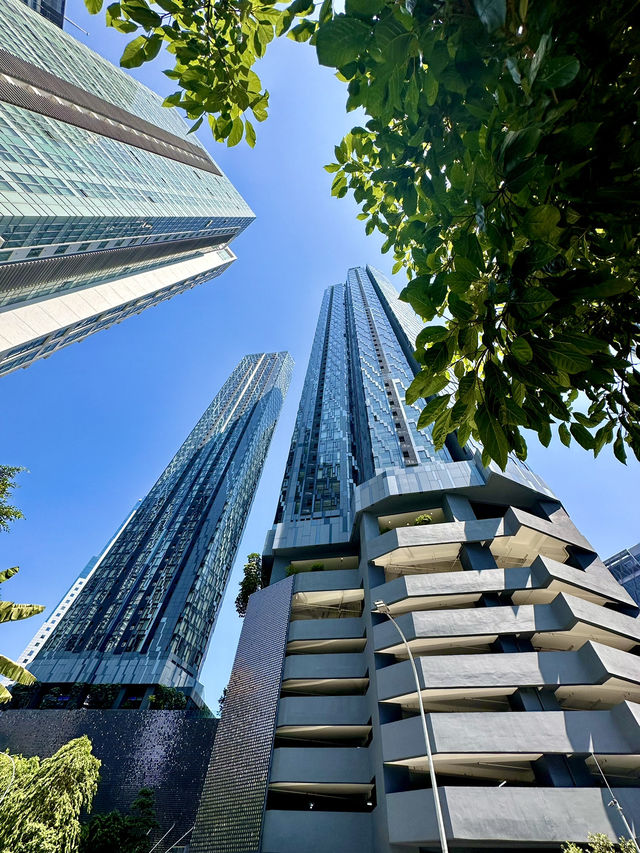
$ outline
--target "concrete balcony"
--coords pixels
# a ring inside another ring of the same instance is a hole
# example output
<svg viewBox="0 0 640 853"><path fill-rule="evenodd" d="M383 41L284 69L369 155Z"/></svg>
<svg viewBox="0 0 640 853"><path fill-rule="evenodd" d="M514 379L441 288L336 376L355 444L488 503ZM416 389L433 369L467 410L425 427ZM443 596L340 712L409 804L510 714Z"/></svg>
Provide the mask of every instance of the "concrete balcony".
<svg viewBox="0 0 640 853"><path fill-rule="evenodd" d="M293 589L294 593L353 589L359 585L359 577L356 569L332 570L326 569L322 571L312 571L300 572L294 576L294 584Z"/></svg>
<svg viewBox="0 0 640 853"><path fill-rule="evenodd" d="M436 768L447 775L516 780L530 774L530 768L522 766L545 755L556 754L569 756L579 754L588 759L592 751L609 767L625 775L630 768L640 769L640 705L625 702L610 710L592 711L548 711L520 713L446 713L429 715L428 720ZM413 771L426 773L428 769L421 722L418 716L383 725L381 729L384 762L406 766Z"/></svg>
<svg viewBox="0 0 640 853"><path fill-rule="evenodd" d="M367 558L386 569L388 574L402 574L457 571L463 568L457 558L459 546L463 543L487 543L499 568L513 568L530 564L540 555L565 563L567 556L567 546L572 545L589 550L590 545L571 523L552 522L522 510L509 508L504 517L451 522L394 529L372 539L368 546Z"/></svg>
<svg viewBox="0 0 640 853"><path fill-rule="evenodd" d="M372 819L369 813L320 811L313 810L297 811L267 809L265 815L261 849L262 853L326 853L328 848L334 853L362 853L373 849Z"/></svg>
<svg viewBox="0 0 640 853"><path fill-rule="evenodd" d="M371 770L367 748L297 748L278 748L274 750L270 776L270 789L296 791L301 790L310 791L317 790L320 785L327 793L331 787L339 791L344 785L356 786L364 792L370 790L373 774Z"/></svg>
<svg viewBox="0 0 640 853"><path fill-rule="evenodd" d="M298 620L291 623L288 636L287 653L324 653L359 652L363 650L366 643L365 628L362 617L356 618L345 618Z"/></svg>
<svg viewBox="0 0 640 853"><path fill-rule="evenodd" d="M288 656L285 661L282 689L285 693L292 692L326 695L351 695L365 692L368 683L367 666L363 654L347 653L345 654L298 654Z"/></svg>
<svg viewBox="0 0 640 853"><path fill-rule="evenodd" d="M417 574L398 577L373 589L372 600L383 599L394 614L420 610L464 607L478 601L483 593L508 594L514 604L534 604L551 602L561 591L597 604L610 602L633 606L634 602L624 588L617 583L606 569L596 569L586 572L545 557L538 557L530 567L429 574Z"/></svg>
<svg viewBox="0 0 640 853"><path fill-rule="evenodd" d="M640 641L640 618L633 618L561 592L551 603L547 604L414 612L401 615L398 620L414 652L418 654L427 654L446 649L459 648L482 650L502 635L514 635L530 639L535 649L566 650L578 649L590 640L624 650L632 650ZM404 648L392 623L387 621L374 627L374 644L376 651L405 656Z"/></svg>
<svg viewBox="0 0 640 853"><path fill-rule="evenodd" d="M566 788L492 787L442 787L440 793L447 837L452 846L484 847L509 851L521 846L558 846L568 840L586 844L588 833L603 833L614 839L627 833L616 810L608 807L612 795L604 788ZM388 794L386 798L390 843L414 847L437 845L439 839L431 789ZM640 789L614 788L614 794L621 804L630 823L640 825Z"/></svg>
<svg viewBox="0 0 640 853"><path fill-rule="evenodd" d="M419 658L416 662L423 700L428 709L444 711L481 710L501 710L507 706L506 699L519 687L547 688L553 691L564 709L609 708L623 701L640 702L640 660L637 656L589 641L577 651L431 656ZM415 711L418 707L416 688L409 662L403 661L375 672L379 701L396 703Z"/></svg>
<svg viewBox="0 0 640 853"><path fill-rule="evenodd" d="M321 696L311 696L309 697L286 697L281 700L279 705L277 723L277 727L289 727L306 725L315 726L366 726L370 715L367 698L363 696L343 696L339 697Z"/></svg>

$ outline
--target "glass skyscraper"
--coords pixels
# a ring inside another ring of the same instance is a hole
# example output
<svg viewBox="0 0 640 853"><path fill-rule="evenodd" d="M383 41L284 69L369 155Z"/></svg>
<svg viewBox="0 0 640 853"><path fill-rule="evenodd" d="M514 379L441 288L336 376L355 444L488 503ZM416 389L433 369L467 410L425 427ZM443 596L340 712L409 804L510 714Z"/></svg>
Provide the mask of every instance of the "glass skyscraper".
<svg viewBox="0 0 640 853"><path fill-rule="evenodd" d="M640 605L640 543L620 552L605 560L605 564L609 569L618 582L622 584L636 602Z"/></svg>
<svg viewBox="0 0 640 853"><path fill-rule="evenodd" d="M236 258L227 245L254 219L251 210L174 110L162 108L162 99L18 0L0 0L0 70L3 76L0 91L0 374L7 373L223 272Z"/></svg>
<svg viewBox="0 0 640 853"><path fill-rule="evenodd" d="M65 12L65 0L23 0L27 5L61 28L63 27Z"/></svg>
<svg viewBox="0 0 640 853"><path fill-rule="evenodd" d="M122 702L134 692L144 702L145 688L149 695L157 684L180 688L197 702L199 691L198 677L228 579L290 379L292 360L286 352L245 355L209 406L179 450L91 574L65 616L59 622L43 649L30 664L30 670L43 684L123 684Z"/></svg>
<svg viewBox="0 0 640 853"><path fill-rule="evenodd" d="M586 844L588 831L615 838L628 834L603 782L598 763L631 824L640 825L640 623L637 606L604 565L548 486L522 463L510 459L504 472L494 464L484 467L480 448L459 446L454 435L436 452L428 431L417 431L418 408L404 404L405 389L418 367L414 359L415 320L380 273L369 267L350 269L344 283L329 288L324 296L275 520L263 553L264 588L250 598L190 848L191 853L434 853L442 849L419 709L424 702L449 849L466 853L546 849L558 853L566 840ZM396 619L416 660L416 679L404 643L383 609Z"/></svg>

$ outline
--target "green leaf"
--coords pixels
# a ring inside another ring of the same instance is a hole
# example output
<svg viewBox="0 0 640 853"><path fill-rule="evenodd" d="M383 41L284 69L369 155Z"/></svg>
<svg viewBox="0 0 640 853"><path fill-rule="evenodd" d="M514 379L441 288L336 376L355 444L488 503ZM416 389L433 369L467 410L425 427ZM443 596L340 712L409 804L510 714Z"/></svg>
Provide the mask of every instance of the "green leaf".
<svg viewBox="0 0 640 853"><path fill-rule="evenodd" d="M446 393L445 395L435 397L427 402L420 415L417 423L418 429L423 429L435 420L441 412L447 408L451 395Z"/></svg>
<svg viewBox="0 0 640 853"><path fill-rule="evenodd" d="M120 60L120 66L127 68L140 67L146 60L145 48L147 39L143 34L127 44Z"/></svg>
<svg viewBox="0 0 640 853"><path fill-rule="evenodd" d="M103 0L85 0L85 5L90 14L97 14L102 8L103 4Z"/></svg>
<svg viewBox="0 0 640 853"><path fill-rule="evenodd" d="M16 565L15 567L11 567L7 569L0 572L0 583L2 583L14 576L19 572L19 569Z"/></svg>
<svg viewBox="0 0 640 853"><path fill-rule="evenodd" d="M557 225L560 220L560 212L554 205L539 205L528 210L523 219L521 225L523 233L532 240L538 239L550 242L556 240L560 232Z"/></svg>
<svg viewBox="0 0 640 853"><path fill-rule="evenodd" d="M162 22L161 16L156 12L149 8L147 4L141 0L135 0L135 2L121 2L121 9L132 19L138 23L146 29L153 29L160 26Z"/></svg>
<svg viewBox="0 0 640 853"><path fill-rule="evenodd" d="M495 418L491 415L485 405L481 403L476 410L475 421L481 441L485 449L491 458L504 470L508 460L509 447L506 436L502 428Z"/></svg>
<svg viewBox="0 0 640 853"><path fill-rule="evenodd" d="M504 27L506 19L506 0L473 0L473 5L478 16L485 27L490 33L499 28Z"/></svg>
<svg viewBox="0 0 640 853"><path fill-rule="evenodd" d="M339 68L356 59L364 49L370 33L370 27L362 21L340 15L320 26L316 34L316 50L320 64L331 67Z"/></svg>
<svg viewBox="0 0 640 853"><path fill-rule="evenodd" d="M428 105L432 107L435 103L437 98L439 86L439 82L436 76L432 72L429 68L424 75L424 90Z"/></svg>
<svg viewBox="0 0 640 853"><path fill-rule="evenodd" d="M533 357L533 352L529 344L526 339L522 337L517 337L511 344L510 350L513 355L519 362L525 364L531 361Z"/></svg>
<svg viewBox="0 0 640 853"><path fill-rule="evenodd" d="M376 15L383 9L385 4L384 0L346 0L345 7L346 14L350 16L370 18Z"/></svg>
<svg viewBox="0 0 640 853"><path fill-rule="evenodd" d="M564 56L547 60L542 67L537 79L538 84L547 88L553 89L565 86L572 82L578 73L580 66L579 60L571 56Z"/></svg>
<svg viewBox="0 0 640 853"><path fill-rule="evenodd" d="M571 423L570 430L572 435L577 442L586 450L593 450L595 446L595 440L592 434L583 426L577 423Z"/></svg>
<svg viewBox="0 0 640 853"><path fill-rule="evenodd" d="M238 144L241 140L243 136L244 127L242 119L238 117L233 120L231 131L227 139L227 143L228 147L232 147Z"/></svg>
<svg viewBox="0 0 640 853"><path fill-rule="evenodd" d="M38 605L17 604L7 601L0 601L0 623L25 619L43 612L46 607Z"/></svg>
<svg viewBox="0 0 640 853"><path fill-rule="evenodd" d="M569 447L571 443L571 434L566 424L561 422L558 427L558 431L559 437L561 441L565 446Z"/></svg>
<svg viewBox="0 0 640 853"><path fill-rule="evenodd" d="M548 353L549 358L553 364L561 370L568 374L574 374L589 370L592 365L591 360L586 356L567 350L563 351L553 350Z"/></svg>
<svg viewBox="0 0 640 853"><path fill-rule="evenodd" d="M3 655L0 655L0 675L17 682L21 684L32 684L36 682L36 678L21 666Z"/></svg>
<svg viewBox="0 0 640 853"><path fill-rule="evenodd" d="M247 142L252 149L256 143L256 133L255 129L249 120L245 118L245 137Z"/></svg>
<svg viewBox="0 0 640 853"><path fill-rule="evenodd" d="M449 310L453 317L464 323L468 323L474 317L476 312L474 307L465 301L455 293L450 293L448 297L448 304Z"/></svg>
<svg viewBox="0 0 640 853"><path fill-rule="evenodd" d="M444 327L432 325L434 326L426 326L419 334L416 340L416 348L419 349L430 343L446 340L450 334L450 330Z"/></svg>
<svg viewBox="0 0 640 853"><path fill-rule="evenodd" d="M626 451L623 440L619 434L613 445L613 451L615 456L621 463L626 464L627 456Z"/></svg>

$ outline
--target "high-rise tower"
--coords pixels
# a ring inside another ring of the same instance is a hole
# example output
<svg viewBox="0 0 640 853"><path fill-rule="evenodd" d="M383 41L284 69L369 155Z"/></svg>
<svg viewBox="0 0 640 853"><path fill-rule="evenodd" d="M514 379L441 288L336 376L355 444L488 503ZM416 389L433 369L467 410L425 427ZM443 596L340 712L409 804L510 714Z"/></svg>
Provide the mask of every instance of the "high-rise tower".
<svg viewBox="0 0 640 853"><path fill-rule="evenodd" d="M604 562L618 582L622 584L629 593L636 603L640 604L640 543L621 551L606 559Z"/></svg>
<svg viewBox="0 0 640 853"><path fill-rule="evenodd" d="M558 850L566 840L585 842L588 831L624 836L626 830L598 771L597 758L630 822L640 825L640 621L633 600L614 580L548 487L523 464L510 459L506 470L482 465L480 450L459 447L452 436L443 450L435 451L428 431L416 431L417 410L402 401L416 366L412 354L410 318L383 277L372 268L356 268L325 294L273 530L268 535L263 562L266 588L251 597L217 735L190 853L430 853L441 849L419 711L419 694L426 707L449 849L460 852ZM419 689L401 639L387 616L371 612L382 601L401 625L417 663Z"/></svg>
<svg viewBox="0 0 640 853"><path fill-rule="evenodd" d="M36 11L62 29L65 16L65 0L23 0L28 6Z"/></svg>
<svg viewBox="0 0 640 853"><path fill-rule="evenodd" d="M222 273L236 258L227 245L254 219L251 210L174 110L163 108L161 98L17 0L0 0L0 71L3 75L0 95L0 376L22 366Z"/></svg>
<svg viewBox="0 0 640 853"><path fill-rule="evenodd" d="M287 352L244 356L142 503L97 565L71 607L58 624L44 648L30 664L30 671L45 685L96 684L123 684L118 704L127 703L133 695L143 703L156 684L179 688L198 699L198 676L290 378L292 362Z"/></svg>

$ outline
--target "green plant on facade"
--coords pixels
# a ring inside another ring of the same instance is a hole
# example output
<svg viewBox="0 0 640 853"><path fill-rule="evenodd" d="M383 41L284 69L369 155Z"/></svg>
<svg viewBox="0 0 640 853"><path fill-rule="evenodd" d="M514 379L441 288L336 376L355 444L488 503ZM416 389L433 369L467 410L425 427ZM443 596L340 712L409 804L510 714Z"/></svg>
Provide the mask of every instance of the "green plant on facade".
<svg viewBox="0 0 640 853"><path fill-rule="evenodd" d="M609 837L603 834L588 834L589 845L586 849L586 853L637 853L637 848L632 840L620 837L618 843L614 843ZM562 848L562 853L585 853L585 848L572 843L566 843Z"/></svg>
<svg viewBox="0 0 640 853"><path fill-rule="evenodd" d="M155 795L151 788L142 788L134 801L129 814L123 814L116 810L108 813L93 816L82 828L79 853L140 853L148 853L151 847L150 832L159 827L154 803Z"/></svg>
<svg viewBox="0 0 640 853"><path fill-rule="evenodd" d="M321 571L325 569L324 563L315 563L310 566L294 566L292 563L285 567L285 575L288 577L301 573Z"/></svg>
<svg viewBox="0 0 640 853"><path fill-rule="evenodd" d="M12 756L13 760L0 757L0 790L8 791L0 807L0 853L77 853L80 837L79 815L83 809L89 810L98 786L100 762L92 753L90 740L85 735L66 744L49 758ZM15 779L11 781L15 763Z"/></svg>
<svg viewBox="0 0 640 853"><path fill-rule="evenodd" d="M154 686L154 694L149 697L149 705L151 709L158 710L182 710L186 708L187 702L187 698L184 693L176 688L159 685Z"/></svg>
<svg viewBox="0 0 640 853"><path fill-rule="evenodd" d="M7 503L15 486L15 477L23 468L11 466L0 466L0 531L8 531L10 522L23 517L23 512ZM0 601L0 623L25 619L42 612L45 608L39 605L23 604L18 604L8 601ZM25 685L33 684L36 679L23 667L3 655L0 655L0 675L20 684ZM19 573L18 567L12 567L0 572L0 584ZM11 701L11 694L4 685L0 685L0 705Z"/></svg>
<svg viewBox="0 0 640 853"><path fill-rule="evenodd" d="M419 427L432 424L436 448L455 430L462 445L473 435L483 443L485 464L492 458L504 469L510 450L525 459L527 451L522 429L531 429L548 446L554 429L566 446L573 441L597 455L608 442L622 463L629 447L640 458L640 291L634 286L640 271L638 251L640 132L634 108L639 80L640 30L630 24L633 0L529 2L525 0L347 0L344 7L296 0L288 6L256 0L158 0L125 0L107 6L107 24L137 37L125 48L121 64L131 68L155 57L164 41L176 64L166 72L178 88L164 103L183 108L197 126L206 115L218 140L255 142L255 129L247 117L266 119L268 96L252 68L276 35L314 43L320 64L336 69L347 87L347 111L362 107L369 118L364 127L354 127L335 149L333 194L341 198L352 190L368 235L377 229L385 237L383 251L393 251L396 271L405 268L410 280L402 295L428 324L418 338L416 355L423 368L407 392L407 401L425 400ZM101 9L101 0L85 0L92 13Z"/></svg>
<svg viewBox="0 0 640 853"><path fill-rule="evenodd" d="M262 588L262 566L260 554L254 552L248 555L243 570L243 578L240 584L240 589L235 601L236 611L242 619L246 614L250 595Z"/></svg>
<svg viewBox="0 0 640 853"><path fill-rule="evenodd" d="M424 525L431 524L433 520L432 515L427 513L418 515L413 522L413 526L419 526Z"/></svg>

